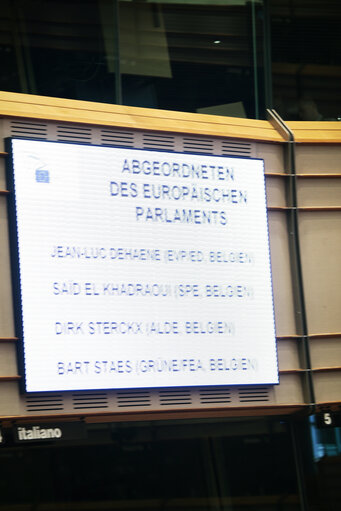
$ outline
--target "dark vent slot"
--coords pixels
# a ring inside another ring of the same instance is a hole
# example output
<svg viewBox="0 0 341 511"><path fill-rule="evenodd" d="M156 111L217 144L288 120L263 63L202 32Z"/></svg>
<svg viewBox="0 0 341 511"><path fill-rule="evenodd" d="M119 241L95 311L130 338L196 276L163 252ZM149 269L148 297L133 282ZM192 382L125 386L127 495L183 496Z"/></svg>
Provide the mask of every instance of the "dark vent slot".
<svg viewBox="0 0 341 511"><path fill-rule="evenodd" d="M60 140L68 141L87 142L91 141L91 128L74 127L64 126L57 126L57 139Z"/></svg>
<svg viewBox="0 0 341 511"><path fill-rule="evenodd" d="M148 135L148 134L143 136L143 147L149 149L147 148L152 148L162 150L170 150L174 149L174 137L169 136L157 135Z"/></svg>
<svg viewBox="0 0 341 511"><path fill-rule="evenodd" d="M133 147L134 143L134 134L130 132L123 132L108 130L101 130L101 141L102 145L116 145L129 147Z"/></svg>
<svg viewBox="0 0 341 511"><path fill-rule="evenodd" d="M53 395L48 397L34 396L26 396L26 410L31 412L46 411L54 411L63 410L63 397L60 395Z"/></svg>
<svg viewBox="0 0 341 511"><path fill-rule="evenodd" d="M11 124L11 135L16 136L40 138L47 138L47 125L43 123L37 123L12 121Z"/></svg>
<svg viewBox="0 0 341 511"><path fill-rule="evenodd" d="M198 139L184 138L183 146L184 148L184 152L195 152L210 153L210 155L213 151L213 142L212 140L202 139Z"/></svg>
<svg viewBox="0 0 341 511"><path fill-rule="evenodd" d="M139 406L140 407L144 406L146 407L151 405L150 396L149 391L144 391L138 392L118 392L117 395L118 407L135 407Z"/></svg>
<svg viewBox="0 0 341 511"><path fill-rule="evenodd" d="M210 390L202 390L200 393L200 401L202 404L211 403L211 404L216 403L230 403L231 401L231 395L230 391L223 389L212 389Z"/></svg>
<svg viewBox="0 0 341 511"><path fill-rule="evenodd" d="M73 394L73 408L76 410L85 409L104 408L108 408L108 402L106 393L92 393L90 394Z"/></svg>
<svg viewBox="0 0 341 511"><path fill-rule="evenodd" d="M159 393L160 404L163 405L176 405L191 404L192 402L191 397L191 393L187 391L179 390L180 391L175 390L171 391L164 391L160 390Z"/></svg>
<svg viewBox="0 0 341 511"><path fill-rule="evenodd" d="M254 388L250 389L239 389L239 401L242 402L264 402L269 401L269 392L267 388Z"/></svg>
<svg viewBox="0 0 341 511"><path fill-rule="evenodd" d="M222 154L225 155L229 155L227 154L234 155L247 156L251 156L252 147L251 144L245 143L222 142Z"/></svg>

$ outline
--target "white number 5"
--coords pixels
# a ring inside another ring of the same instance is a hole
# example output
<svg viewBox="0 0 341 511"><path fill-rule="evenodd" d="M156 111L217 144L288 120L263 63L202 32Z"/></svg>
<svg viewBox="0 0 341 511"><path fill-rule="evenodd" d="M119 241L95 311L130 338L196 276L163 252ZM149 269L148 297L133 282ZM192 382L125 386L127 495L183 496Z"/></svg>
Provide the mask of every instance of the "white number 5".
<svg viewBox="0 0 341 511"><path fill-rule="evenodd" d="M331 425L332 423L332 418L330 413L324 413L323 416L323 420L326 425Z"/></svg>

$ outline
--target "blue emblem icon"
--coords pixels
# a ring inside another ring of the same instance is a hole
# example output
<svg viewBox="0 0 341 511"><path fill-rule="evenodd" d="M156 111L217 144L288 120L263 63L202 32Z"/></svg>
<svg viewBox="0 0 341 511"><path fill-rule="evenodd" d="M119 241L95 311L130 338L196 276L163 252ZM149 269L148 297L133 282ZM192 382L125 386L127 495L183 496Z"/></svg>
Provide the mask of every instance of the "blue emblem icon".
<svg viewBox="0 0 341 511"><path fill-rule="evenodd" d="M47 170L45 170L37 169L35 173L36 177L36 182L41 183L49 183L50 181L49 171Z"/></svg>

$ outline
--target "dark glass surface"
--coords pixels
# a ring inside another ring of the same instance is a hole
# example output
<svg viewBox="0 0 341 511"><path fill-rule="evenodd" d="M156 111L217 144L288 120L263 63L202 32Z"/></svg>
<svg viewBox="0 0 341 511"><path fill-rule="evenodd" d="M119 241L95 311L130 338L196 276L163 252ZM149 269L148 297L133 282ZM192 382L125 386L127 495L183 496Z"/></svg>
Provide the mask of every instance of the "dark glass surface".
<svg viewBox="0 0 341 511"><path fill-rule="evenodd" d="M156 108L248 117L257 117L264 109L264 92L259 83L263 76L263 15L261 2L198 2L170 2L145 3L120 1L120 26L122 87L124 104L138 106L142 105Z"/></svg>
<svg viewBox="0 0 341 511"><path fill-rule="evenodd" d="M0 16L0 52L3 64L0 80L0 89L10 91L73 99L125 104L135 106L256 118L264 115L264 93L262 85L264 72L263 53L263 0L189 1L167 0L163 2L103 0L3 0Z"/></svg>
<svg viewBox="0 0 341 511"><path fill-rule="evenodd" d="M115 76L113 72L108 72L108 56L105 51L102 26L106 15L101 8L103 3L92 0L3 0L1 4L0 21L1 37L0 53L4 58L0 80L0 89L3 90L74 99L107 102L111 103L115 101ZM114 10L111 8L107 21L114 37ZM114 47L110 56L116 52Z"/></svg>
<svg viewBox="0 0 341 511"><path fill-rule="evenodd" d="M269 0L269 6L271 15L273 92L274 96L274 107L284 119L308 121L341 120L341 39L340 34L341 12L341 2L337 0L330 0L310 2L303 0Z"/></svg>
<svg viewBox="0 0 341 511"><path fill-rule="evenodd" d="M208 423L204 421L188 423L172 423L101 425L88 426L88 440L80 443L58 444L54 443L3 447L0 451L0 486L1 496L0 509L75 510L136 510L140 509L171 510L277 510L286 511L299 510L294 459L287 425L278 421L256 421Z"/></svg>

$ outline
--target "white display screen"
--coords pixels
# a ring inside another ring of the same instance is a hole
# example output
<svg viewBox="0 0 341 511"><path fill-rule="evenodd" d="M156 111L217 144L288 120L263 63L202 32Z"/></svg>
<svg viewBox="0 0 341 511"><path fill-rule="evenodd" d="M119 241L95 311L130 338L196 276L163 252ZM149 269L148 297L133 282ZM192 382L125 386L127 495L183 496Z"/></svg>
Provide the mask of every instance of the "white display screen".
<svg viewBox="0 0 341 511"><path fill-rule="evenodd" d="M26 391L40 391L262 384L278 384L278 377L263 161L255 159L189 154L39 141L12 139L13 167L8 181L13 191L20 281L17 304L21 308L19 332L23 342Z"/></svg>

